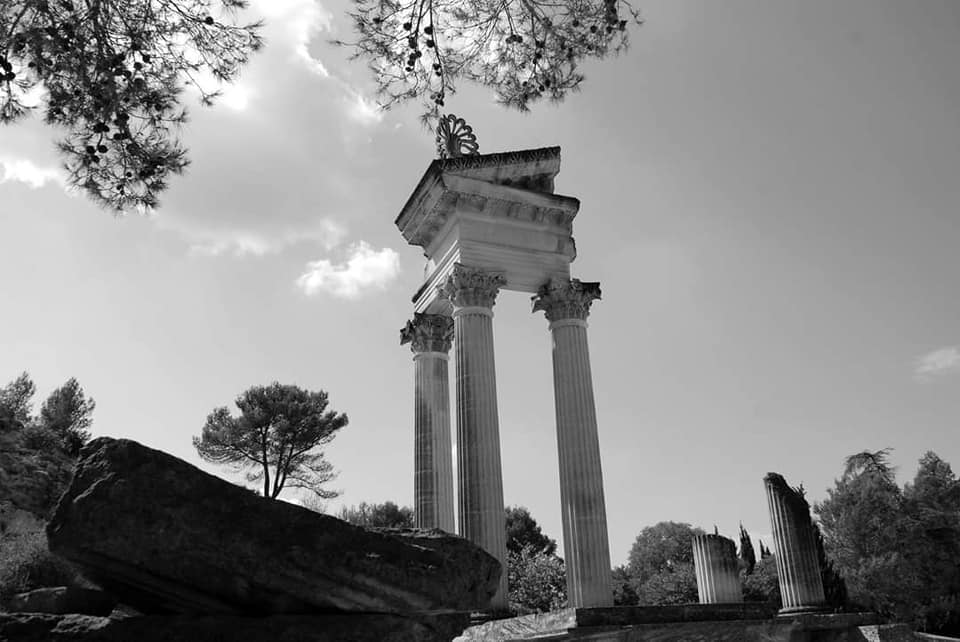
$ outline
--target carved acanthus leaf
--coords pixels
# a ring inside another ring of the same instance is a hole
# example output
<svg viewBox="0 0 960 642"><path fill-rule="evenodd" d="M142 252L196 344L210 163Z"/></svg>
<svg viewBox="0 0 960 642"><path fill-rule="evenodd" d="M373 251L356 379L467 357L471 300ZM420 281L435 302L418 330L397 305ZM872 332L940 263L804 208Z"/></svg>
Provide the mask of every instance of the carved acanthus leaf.
<svg viewBox="0 0 960 642"><path fill-rule="evenodd" d="M502 274L464 266L458 263L454 265L453 271L444 283L438 289L438 294L452 303L455 308L468 307L485 307L492 308L500 288L506 284L506 279Z"/></svg>
<svg viewBox="0 0 960 642"><path fill-rule="evenodd" d="M578 319L585 320L589 314L591 306L593 301L601 298L600 284L596 282L582 282L577 279L564 280L560 279L554 279L541 287L537 295L532 298L534 312L542 310L550 322L566 319Z"/></svg>
<svg viewBox="0 0 960 642"><path fill-rule="evenodd" d="M401 345L411 342L411 349L414 353L427 352L449 352L452 344L454 328L452 317L444 315L415 313L413 320L408 321L405 327L401 329Z"/></svg>

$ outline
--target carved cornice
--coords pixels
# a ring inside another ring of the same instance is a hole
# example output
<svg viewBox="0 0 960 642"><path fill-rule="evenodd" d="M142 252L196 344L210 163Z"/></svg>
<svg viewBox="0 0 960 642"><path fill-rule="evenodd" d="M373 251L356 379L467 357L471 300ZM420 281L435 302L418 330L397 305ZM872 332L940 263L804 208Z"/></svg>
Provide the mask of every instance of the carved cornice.
<svg viewBox="0 0 960 642"><path fill-rule="evenodd" d="M438 289L439 296L450 301L455 308L474 307L492 308L500 288L506 284L506 279L502 274L469 267L456 263L448 278Z"/></svg>
<svg viewBox="0 0 960 642"><path fill-rule="evenodd" d="M536 199L540 208L561 210L551 213L559 224L566 219L572 220L579 208L577 199L554 194L554 179L560 168L560 147L535 149L433 160L394 222L408 243L425 247L456 202L457 195L445 198L447 192L459 190L446 184L460 179L472 180L475 184L484 183L504 188L507 199L517 196L522 200Z"/></svg>
<svg viewBox="0 0 960 642"><path fill-rule="evenodd" d="M453 319L446 315L415 313L413 320L408 321L404 328L400 330L401 344L411 343L411 351L415 353L428 352L449 352L452 343L454 328Z"/></svg>
<svg viewBox="0 0 960 642"><path fill-rule="evenodd" d="M469 155L435 160L441 170L449 172L476 169L488 167L536 162L557 159L560 155L560 146L477 155Z"/></svg>
<svg viewBox="0 0 960 642"><path fill-rule="evenodd" d="M551 322L568 319L576 319L585 320L589 314L591 306L593 301L601 298L600 284L596 282L582 282L576 278L568 281L554 280L542 286L538 294L532 297L533 305L533 312L544 311L547 319Z"/></svg>

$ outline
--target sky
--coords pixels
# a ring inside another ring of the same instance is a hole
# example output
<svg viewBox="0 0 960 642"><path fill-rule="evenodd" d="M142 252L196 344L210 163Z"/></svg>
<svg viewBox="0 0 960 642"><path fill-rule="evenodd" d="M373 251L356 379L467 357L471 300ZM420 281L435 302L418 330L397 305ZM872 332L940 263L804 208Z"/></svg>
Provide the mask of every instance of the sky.
<svg viewBox="0 0 960 642"><path fill-rule="evenodd" d="M445 106L474 126L483 153L559 145L563 152L556 192L580 198L573 276L602 283L603 299L592 306L589 333L613 564L623 563L638 532L662 520L684 521L734 537L739 522L770 544L763 475L775 470L821 501L851 453L890 447L902 483L911 479L920 456L929 449L960 468L960 179L960 4L950 0L903 3L892 0L639 0L645 24L633 33L631 49L621 57L588 64L582 92L524 115L500 108L488 91L464 86ZM233 479L228 471L201 462L190 444L209 412L253 385L278 381L328 391L332 407L351 421L327 450L342 494L328 509L364 501L413 503L413 362L398 337L423 274L422 251L406 245L392 222L434 156L433 134L419 125L417 106L378 112L368 70L327 41L350 36L346 1L254 0L250 12L267 18L267 45L213 109L189 99L191 120L182 133L193 163L171 186L155 214L116 217L64 188L52 131L37 118L0 131L0 383L27 369L38 384L38 401L72 375L96 401L93 434L134 439ZM528 294L504 291L497 300L494 323L505 502L528 507L548 535L561 540L561 531L549 333L543 314L531 314Z"/></svg>

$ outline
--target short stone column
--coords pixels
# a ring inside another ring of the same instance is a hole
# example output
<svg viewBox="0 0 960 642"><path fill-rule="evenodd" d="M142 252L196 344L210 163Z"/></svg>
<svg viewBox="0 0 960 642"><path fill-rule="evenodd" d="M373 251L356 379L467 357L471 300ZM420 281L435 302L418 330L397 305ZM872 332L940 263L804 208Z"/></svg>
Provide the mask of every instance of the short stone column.
<svg viewBox="0 0 960 642"><path fill-rule="evenodd" d="M480 546L501 562L503 570L499 589L491 604L493 609L505 609L507 605L507 566L506 533L493 338L492 309L501 286L505 284L504 276L456 264L452 273L440 288L440 294L453 304L456 373L458 492L459 534Z"/></svg>
<svg viewBox="0 0 960 642"><path fill-rule="evenodd" d="M732 540L717 534L694 535L692 542L693 557L699 601L701 604L734 603L743 602L742 588L739 572L739 567L735 544Z"/></svg>
<svg viewBox="0 0 960 642"><path fill-rule="evenodd" d="M784 615L825 610L825 599L809 506L802 493L788 486L783 477L776 473L768 473L764 480L768 501L782 604L780 614Z"/></svg>
<svg viewBox="0 0 960 642"><path fill-rule="evenodd" d="M455 528L448 366L449 354L453 336L453 320L450 316L417 313L401 331L401 344L410 343L415 365L414 418L415 443L414 508L415 525L419 528L437 528L453 533Z"/></svg>
<svg viewBox="0 0 960 642"><path fill-rule="evenodd" d="M600 298L599 283L584 283L574 279L553 281L542 287L534 299L533 311L544 310L552 335L552 352L563 532L569 607L612 606L611 567L596 413L587 337L587 318L593 300Z"/></svg>

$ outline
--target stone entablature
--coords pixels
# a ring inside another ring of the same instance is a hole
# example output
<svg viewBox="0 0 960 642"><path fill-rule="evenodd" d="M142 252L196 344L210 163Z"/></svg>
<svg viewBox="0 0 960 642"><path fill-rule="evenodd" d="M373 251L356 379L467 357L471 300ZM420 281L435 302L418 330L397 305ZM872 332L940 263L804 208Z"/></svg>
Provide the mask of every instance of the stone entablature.
<svg viewBox="0 0 960 642"><path fill-rule="evenodd" d="M553 193L553 180L559 169L559 148L544 148L503 154L474 155L433 161L395 222L408 243L422 247L427 260L424 285L414 297L414 312L449 314L449 305L437 296L437 289L449 276L455 263L498 272L504 276L504 289L534 293L545 283L553 279L569 279L570 263L576 258L576 248L572 233L572 223L581 205L577 199Z"/></svg>
<svg viewBox="0 0 960 642"><path fill-rule="evenodd" d="M592 302L601 298L600 282L583 282L578 279L554 280L542 287L536 296L532 297L534 313L543 310L548 321L552 322L569 319L586 320L589 314Z"/></svg>
<svg viewBox="0 0 960 642"><path fill-rule="evenodd" d="M401 329L401 345L411 343L411 349L414 353L433 352L448 353L451 347L454 333L453 319L447 315L424 314L414 314L414 318L407 322L406 326Z"/></svg>

